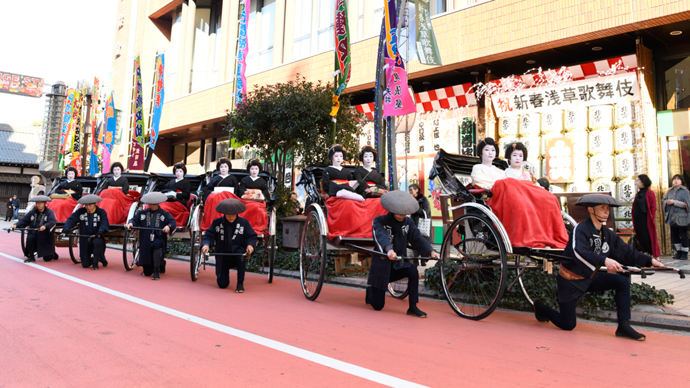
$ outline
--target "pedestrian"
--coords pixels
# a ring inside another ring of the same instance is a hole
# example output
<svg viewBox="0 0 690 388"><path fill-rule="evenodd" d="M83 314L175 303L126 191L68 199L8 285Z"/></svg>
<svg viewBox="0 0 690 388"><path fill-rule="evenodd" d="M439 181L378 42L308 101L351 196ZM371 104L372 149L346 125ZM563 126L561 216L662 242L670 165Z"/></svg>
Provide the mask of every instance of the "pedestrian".
<svg viewBox="0 0 690 388"><path fill-rule="evenodd" d="M297 193L293 192L292 191L290 195L291 209L291 215L294 216L303 214L304 209L299 201Z"/></svg>
<svg viewBox="0 0 690 388"><path fill-rule="evenodd" d="M25 214L23 218L10 227L11 231L17 228L25 228L38 229L28 231L26 237L26 243L24 249L25 263L30 262L36 262L34 257L36 253L46 262L59 259L55 249L55 238L53 229L56 223L55 215L53 211L46 207L46 203L52 201L49 197L41 195L30 199L30 202L35 202L35 206Z"/></svg>
<svg viewBox="0 0 690 388"><path fill-rule="evenodd" d="M633 224L635 235L639 245L639 251L650 254L655 258L659 257L660 253L656 231L655 220L655 216L657 208L656 203L656 197L653 191L649 189L651 186L651 179L645 174L640 174L636 180L636 184L639 190L635 197L632 208L633 218Z"/></svg>
<svg viewBox="0 0 690 388"><path fill-rule="evenodd" d="M12 219L13 215L13 202L12 204L13 198L8 198L8 200L6 206L6 214L5 221L8 222Z"/></svg>
<svg viewBox="0 0 690 388"><path fill-rule="evenodd" d="M673 259L687 260L688 256L689 245L688 240L687 227L690 222L690 194L681 175L677 174L672 177L672 186L665 195L662 202L665 218L665 223L670 226L671 234L671 241L676 251Z"/></svg>
<svg viewBox="0 0 690 388"><path fill-rule="evenodd" d="M659 261L634 250L612 231L605 226L611 207L620 207L621 203L609 195L599 194L588 194L579 199L576 206L586 206L590 216L586 221L577 224L569 238L557 278L559 312L545 305L538 299L534 299L535 317L539 322L550 322L564 330L573 330L576 325L576 307L586 292L600 292L608 290L615 290L615 301L617 310L618 326L615 336L644 341L645 335L637 332L630 325L631 314L630 305L630 280L616 272L623 272L622 265L644 267L653 266L664 267ZM608 273L598 273L599 268L606 266Z"/></svg>
<svg viewBox="0 0 690 388"><path fill-rule="evenodd" d="M16 194L14 195L13 196L12 203L13 215L15 220L18 220L18 214L20 206L20 200L18 199Z"/></svg>
<svg viewBox="0 0 690 388"><path fill-rule="evenodd" d="M233 267L237 267L237 279L236 294L245 292L243 285L247 259L255 250L257 235L248 220L237 215L247 210L245 205L237 198L229 198L220 202L216 207L216 211L224 216L215 219L204 235L202 242L202 254L208 253L211 247L216 246L215 253L227 253L246 254L246 256L216 256L216 263L215 268L218 286L223 290L230 285L229 270Z"/></svg>
<svg viewBox="0 0 690 388"><path fill-rule="evenodd" d="M424 256L438 258L439 256L421 234L416 225L408 215L416 213L419 208L417 200L411 195L405 191L395 190L384 194L381 198L381 205L390 213L373 218L372 231L376 250L383 254L372 256L365 302L379 312L385 306L385 296L389 283L406 278L408 279L409 303L407 314L425 319L428 315L417 307L418 299L418 270L415 264L407 260L400 260L396 257L406 256L406 252L408 243Z"/></svg>
<svg viewBox="0 0 690 388"><path fill-rule="evenodd" d="M139 249L138 264L143 267L143 272L145 276L152 276L152 280L160 280L160 273L165 273L165 261L164 257L167 250L167 235L176 228L176 221L170 213L160 207L160 204L166 202L168 198L165 194L158 192L152 192L144 195L141 199L142 202L150 206L146 209L141 210L135 214L133 218L128 221L127 228L131 230L132 226L149 228L157 230L143 229L139 231L139 241L140 245Z"/></svg>
<svg viewBox="0 0 690 388"><path fill-rule="evenodd" d="M95 205L103 199L97 195L89 194L79 199L78 203L84 206L74 211L71 216L67 219L63 227L63 234L77 226L79 227L79 234L83 236L79 238L79 253L81 260L82 267L87 268L92 267L93 271L99 269L99 262L105 267L109 264L105 257L105 240L104 236L109 230L109 223L106 211Z"/></svg>

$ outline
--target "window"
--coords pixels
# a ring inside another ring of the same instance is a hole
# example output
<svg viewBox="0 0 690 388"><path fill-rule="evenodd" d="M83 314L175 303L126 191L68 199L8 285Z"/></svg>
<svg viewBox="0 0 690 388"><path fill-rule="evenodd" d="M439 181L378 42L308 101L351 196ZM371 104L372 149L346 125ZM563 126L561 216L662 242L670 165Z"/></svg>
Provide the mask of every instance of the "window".
<svg viewBox="0 0 690 388"><path fill-rule="evenodd" d="M295 22L294 35L293 60L298 60L306 57L311 54L312 15L313 11L312 0L295 0Z"/></svg>
<svg viewBox="0 0 690 388"><path fill-rule="evenodd" d="M375 30L376 32L377 37L380 33L381 24L383 23L384 11L384 7L382 6L374 10L374 22L376 26Z"/></svg>
<svg viewBox="0 0 690 388"><path fill-rule="evenodd" d="M432 0L433 2L431 5L431 12L432 16L438 14L446 12L447 8L446 6L447 0Z"/></svg>
<svg viewBox="0 0 690 388"><path fill-rule="evenodd" d="M690 56L664 61L665 100L666 109L670 110L677 109L686 109L690 108Z"/></svg>
<svg viewBox="0 0 690 388"><path fill-rule="evenodd" d="M358 17L358 25L357 23L358 29L358 33L357 37L358 39L362 39L364 34L363 30L364 18L363 19L364 11L364 0L359 0Z"/></svg>
<svg viewBox="0 0 690 388"><path fill-rule="evenodd" d="M335 3L333 0L319 0L318 28L317 35L318 42L316 51L319 53L325 51L334 47L334 15L335 11L334 7Z"/></svg>
<svg viewBox="0 0 690 388"><path fill-rule="evenodd" d="M275 0L250 1L250 12L248 24L248 32L249 54L247 60L247 73L252 74L272 68L274 36L275 12ZM260 8L260 12L256 11Z"/></svg>
<svg viewBox="0 0 690 388"><path fill-rule="evenodd" d="M182 18L181 7L174 12L171 33L171 40L170 47L166 54L165 73L166 96L170 99L175 97L175 86L177 78L178 58L178 51Z"/></svg>
<svg viewBox="0 0 690 388"><path fill-rule="evenodd" d="M186 144L178 144L173 146L173 156L172 163L173 165L177 163L183 162L184 163L185 162L186 152Z"/></svg>

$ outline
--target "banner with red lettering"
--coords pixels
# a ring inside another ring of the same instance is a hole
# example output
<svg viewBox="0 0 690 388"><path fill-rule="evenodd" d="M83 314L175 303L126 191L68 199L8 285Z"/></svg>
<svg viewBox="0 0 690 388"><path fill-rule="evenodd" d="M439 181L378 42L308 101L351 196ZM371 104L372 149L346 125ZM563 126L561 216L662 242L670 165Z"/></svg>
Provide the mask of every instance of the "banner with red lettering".
<svg viewBox="0 0 690 388"><path fill-rule="evenodd" d="M385 117L405 115L416 112L416 106L409 92L406 70L401 56L398 51L397 42L397 17L396 0L386 0L384 21L385 25L384 31L386 44L384 51L384 59L386 71L386 88L383 98L383 111Z"/></svg>
<svg viewBox="0 0 690 388"><path fill-rule="evenodd" d="M42 78L28 76L4 72L0 72L0 93L4 93L20 95L39 98L42 97L42 93L44 82Z"/></svg>

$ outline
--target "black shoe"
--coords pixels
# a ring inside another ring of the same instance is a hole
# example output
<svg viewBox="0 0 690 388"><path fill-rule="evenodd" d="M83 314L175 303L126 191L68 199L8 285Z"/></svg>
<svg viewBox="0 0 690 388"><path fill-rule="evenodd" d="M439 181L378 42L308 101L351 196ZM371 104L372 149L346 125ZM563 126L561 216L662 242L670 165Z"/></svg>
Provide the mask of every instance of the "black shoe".
<svg viewBox="0 0 690 388"><path fill-rule="evenodd" d="M407 311L407 315L410 315L415 316L421 318L427 318L427 314L424 312L420 310L415 306L414 307L410 307Z"/></svg>
<svg viewBox="0 0 690 388"><path fill-rule="evenodd" d="M158 270L154 270L154 272L152 276L152 280L158 280L160 279L160 275Z"/></svg>
<svg viewBox="0 0 690 388"><path fill-rule="evenodd" d="M676 251L675 256L674 254L673 259L677 259L676 260L680 259L681 255L681 252L680 251Z"/></svg>
<svg viewBox="0 0 690 388"><path fill-rule="evenodd" d="M618 337L622 337L640 341L644 341L646 338L646 336L634 330L630 325L629 320L621 320L616 331L615 335Z"/></svg>
<svg viewBox="0 0 690 388"><path fill-rule="evenodd" d="M244 291L245 291L243 286L243 282L238 282L235 292L238 293L244 293Z"/></svg>
<svg viewBox="0 0 690 388"><path fill-rule="evenodd" d="M53 256L53 260L58 260L59 258L59 256L56 252Z"/></svg>
<svg viewBox="0 0 690 388"><path fill-rule="evenodd" d="M30 263L35 262L35 258L33 257L27 257L24 261L24 263Z"/></svg>
<svg viewBox="0 0 690 388"><path fill-rule="evenodd" d="M365 304L370 306L371 304L371 302L369 298L369 294L371 291L371 286L369 286L366 288L365 295Z"/></svg>
<svg viewBox="0 0 690 388"><path fill-rule="evenodd" d="M99 269L98 262L97 262L93 264L92 268L93 270L97 270Z"/></svg>
<svg viewBox="0 0 690 388"><path fill-rule="evenodd" d="M683 252L679 258L677 259L682 260L688 260L688 252Z"/></svg>
<svg viewBox="0 0 690 388"><path fill-rule="evenodd" d="M100 263L104 266L102 267L107 267L108 265L108 263L106 259L104 257L103 259L101 259Z"/></svg>
<svg viewBox="0 0 690 388"><path fill-rule="evenodd" d="M532 302L534 302L534 306L535 318L540 322L549 322L549 319L543 313L544 308L546 307L541 300L537 299L536 299Z"/></svg>
<svg viewBox="0 0 690 388"><path fill-rule="evenodd" d="M161 265L159 271L160 274L165 274L166 270L166 260L163 259L161 262Z"/></svg>

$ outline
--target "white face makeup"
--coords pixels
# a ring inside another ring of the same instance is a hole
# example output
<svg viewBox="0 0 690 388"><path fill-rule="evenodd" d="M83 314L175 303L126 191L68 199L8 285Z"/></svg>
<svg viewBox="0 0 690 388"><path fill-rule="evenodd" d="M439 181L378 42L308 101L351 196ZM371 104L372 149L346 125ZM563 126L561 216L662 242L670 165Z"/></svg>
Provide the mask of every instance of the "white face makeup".
<svg viewBox="0 0 690 388"><path fill-rule="evenodd" d="M249 170L251 176L253 177L257 177L259 173L259 167L257 166L251 166Z"/></svg>
<svg viewBox="0 0 690 388"><path fill-rule="evenodd" d="M374 154L371 152L365 152L363 155L362 160L363 158L363 164L365 168L370 169L373 164L374 160Z"/></svg>
<svg viewBox="0 0 690 388"><path fill-rule="evenodd" d="M342 152L336 152L333 154L332 161L332 165L336 167L340 167L343 161L343 156Z"/></svg>
<svg viewBox="0 0 690 388"><path fill-rule="evenodd" d="M69 171L68 173L67 171L67 179L71 181L72 179L73 181L75 177L75 173L73 171Z"/></svg>
<svg viewBox="0 0 690 388"><path fill-rule="evenodd" d="M221 175L227 175L229 171L229 167L225 163L220 165L219 170Z"/></svg>
<svg viewBox="0 0 690 388"><path fill-rule="evenodd" d="M115 167L113 170L114 177L116 178L120 176L121 175L121 171L120 167Z"/></svg>
<svg viewBox="0 0 690 388"><path fill-rule="evenodd" d="M520 150L516 150L511 153L510 160L510 167L512 168L519 169L521 166L524 160L523 153L524 152Z"/></svg>
<svg viewBox="0 0 690 388"><path fill-rule="evenodd" d="M486 145L482 150L482 164L491 165L492 161L495 159L496 155L496 148L492 145Z"/></svg>
<svg viewBox="0 0 690 388"><path fill-rule="evenodd" d="M177 179L182 179L184 176L184 170L180 169L176 169L175 171L175 175Z"/></svg>

